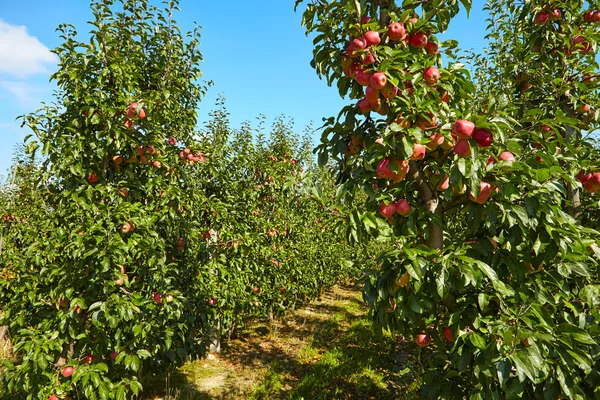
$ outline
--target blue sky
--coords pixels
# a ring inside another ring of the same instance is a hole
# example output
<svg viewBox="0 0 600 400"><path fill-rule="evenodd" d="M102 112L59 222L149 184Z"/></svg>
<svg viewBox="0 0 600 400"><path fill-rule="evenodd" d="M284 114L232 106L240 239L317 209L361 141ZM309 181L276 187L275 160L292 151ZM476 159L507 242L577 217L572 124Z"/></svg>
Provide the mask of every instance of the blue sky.
<svg viewBox="0 0 600 400"><path fill-rule="evenodd" d="M345 103L339 96L336 89L319 80L309 63L312 57L312 40L306 37L301 23L301 14L293 11L294 0L231 0L226 3L203 0L180 0L181 12L175 16L182 30L189 30L194 20L203 28L201 47L205 61L202 66L204 78L214 83L204 101L200 105L199 122L206 121L219 94L225 95L231 121L234 127L246 120L254 121L257 116L264 114L269 122L281 114L294 118L298 132L313 120L317 126L323 117L335 116ZM56 70L56 58L48 51L60 44L56 28L61 22L74 24L81 36L90 29L86 22L92 18L88 0L30 0L26 2L0 0L0 122L0 175L5 175L10 165L15 144L20 143L28 132L15 120L16 116L36 110L42 101L52 101L53 84L48 82L50 74ZM469 20L463 12L443 38L458 39L462 48L482 49L486 23L482 1L476 0Z"/></svg>

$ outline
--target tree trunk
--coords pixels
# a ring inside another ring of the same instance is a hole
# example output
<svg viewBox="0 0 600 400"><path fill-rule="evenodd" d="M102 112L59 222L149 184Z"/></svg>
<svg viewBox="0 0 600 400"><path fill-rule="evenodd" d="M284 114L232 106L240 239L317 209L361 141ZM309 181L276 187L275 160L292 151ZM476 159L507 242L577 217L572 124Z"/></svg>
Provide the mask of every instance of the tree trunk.
<svg viewBox="0 0 600 400"><path fill-rule="evenodd" d="M209 352L212 353L220 353L221 349L220 325L220 320L218 320L216 326L217 327L213 327L209 328L209 338L210 342L209 347Z"/></svg>
<svg viewBox="0 0 600 400"><path fill-rule="evenodd" d="M420 170L415 161L410 161L410 176L415 182L420 198L426 209L426 210L435 215L430 220L428 227L429 238L424 243L431 248L441 250L443 247L443 239L442 214L443 209L441 205L441 202L427 180L422 170Z"/></svg>
<svg viewBox="0 0 600 400"><path fill-rule="evenodd" d="M8 326L0 326L0 340L4 340L8 338L8 332L9 334Z"/></svg>

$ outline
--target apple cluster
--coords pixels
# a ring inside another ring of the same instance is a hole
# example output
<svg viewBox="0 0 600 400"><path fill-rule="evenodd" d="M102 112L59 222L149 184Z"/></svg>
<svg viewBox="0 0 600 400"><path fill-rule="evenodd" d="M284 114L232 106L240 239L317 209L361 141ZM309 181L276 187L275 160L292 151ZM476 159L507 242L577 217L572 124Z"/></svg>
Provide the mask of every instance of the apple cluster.
<svg viewBox="0 0 600 400"><path fill-rule="evenodd" d="M586 172L585 170L581 170L576 177L582 184L584 189L588 190L589 192L594 193L600 190L600 172L590 172L592 171Z"/></svg>

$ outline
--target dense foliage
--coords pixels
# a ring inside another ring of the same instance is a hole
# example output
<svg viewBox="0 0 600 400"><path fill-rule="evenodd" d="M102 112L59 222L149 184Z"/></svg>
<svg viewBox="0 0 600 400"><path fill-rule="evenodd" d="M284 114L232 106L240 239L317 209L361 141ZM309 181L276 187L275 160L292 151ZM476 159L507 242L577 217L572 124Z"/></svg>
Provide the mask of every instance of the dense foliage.
<svg viewBox="0 0 600 400"><path fill-rule="evenodd" d="M388 251L381 254L377 268L365 270L364 295L372 308L375 327L390 329L414 338L419 346L428 347L423 394L431 398L593 398L600 394L600 287L598 214L600 182L598 148L589 135L598 129L597 43L600 39L598 3L574 1L489 1L489 53L476 58L471 70L459 62L458 42L438 40L463 5L469 11L471 1L309 1L302 22L315 37L314 64L318 74L337 86L340 94L356 100L325 124L319 151L321 163L333 158L342 170L341 198L347 204L354 203L360 217L352 220L356 234L349 238L363 243L382 236L388 237Z"/></svg>

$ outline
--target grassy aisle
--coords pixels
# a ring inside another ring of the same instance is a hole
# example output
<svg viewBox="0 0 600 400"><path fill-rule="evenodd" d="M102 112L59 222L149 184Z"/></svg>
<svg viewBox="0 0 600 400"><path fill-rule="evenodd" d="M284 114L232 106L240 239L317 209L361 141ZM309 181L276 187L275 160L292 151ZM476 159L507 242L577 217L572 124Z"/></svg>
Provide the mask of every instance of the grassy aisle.
<svg viewBox="0 0 600 400"><path fill-rule="evenodd" d="M369 309L360 300L360 293L344 287L336 287L322 295L322 299L288 315L282 320L271 323L253 323L238 334L238 338L227 344L221 354L183 366L177 375L156 381L149 399L291 399L295 400L344 399L407 399L416 398L414 378L412 386L401 383L398 369L412 370L410 356L402 350L407 344L398 345L390 334L378 339L372 333L369 320L365 317ZM397 359L401 353L401 362Z"/></svg>

